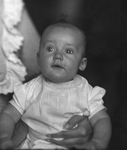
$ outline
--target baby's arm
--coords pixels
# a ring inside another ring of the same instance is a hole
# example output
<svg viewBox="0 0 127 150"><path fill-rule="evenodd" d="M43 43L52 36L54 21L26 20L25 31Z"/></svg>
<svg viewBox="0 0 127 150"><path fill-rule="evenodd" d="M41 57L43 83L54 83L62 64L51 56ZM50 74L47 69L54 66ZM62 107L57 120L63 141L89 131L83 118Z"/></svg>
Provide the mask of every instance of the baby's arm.
<svg viewBox="0 0 127 150"><path fill-rule="evenodd" d="M11 140L12 134L13 134L13 130L15 126L15 125L19 120L21 118L21 114L19 112L13 105L9 104L8 105L3 111L2 113L1 111L0 118L0 149L2 149L13 148L13 144Z"/></svg>
<svg viewBox="0 0 127 150"><path fill-rule="evenodd" d="M90 120L93 127L93 131L94 130L92 138L88 144L86 144L86 149L91 150L91 149L94 150L105 150L107 148L111 135L111 122L109 117L105 110L106 109L104 109L100 111L91 118Z"/></svg>

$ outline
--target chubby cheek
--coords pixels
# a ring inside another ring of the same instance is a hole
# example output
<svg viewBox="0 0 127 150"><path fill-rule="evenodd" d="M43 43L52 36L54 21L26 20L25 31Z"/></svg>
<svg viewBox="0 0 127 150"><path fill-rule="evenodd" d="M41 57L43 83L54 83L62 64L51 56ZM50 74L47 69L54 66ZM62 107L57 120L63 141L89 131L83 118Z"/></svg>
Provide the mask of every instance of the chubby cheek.
<svg viewBox="0 0 127 150"><path fill-rule="evenodd" d="M40 68L43 73L44 71L48 70L49 67L51 63L51 59L50 59L46 57L41 57L39 63Z"/></svg>
<svg viewBox="0 0 127 150"><path fill-rule="evenodd" d="M41 55L39 59L40 66L42 66L46 65L49 60L49 58L47 56L43 55Z"/></svg>
<svg viewBox="0 0 127 150"><path fill-rule="evenodd" d="M80 63L77 59L69 59L67 63L68 63L68 66L70 71L75 71L73 72L77 71Z"/></svg>

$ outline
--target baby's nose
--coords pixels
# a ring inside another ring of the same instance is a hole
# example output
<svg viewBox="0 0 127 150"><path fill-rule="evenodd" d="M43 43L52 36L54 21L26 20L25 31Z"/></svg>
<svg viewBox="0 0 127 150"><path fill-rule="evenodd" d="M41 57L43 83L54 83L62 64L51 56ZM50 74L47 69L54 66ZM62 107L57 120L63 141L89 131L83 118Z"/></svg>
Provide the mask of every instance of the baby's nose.
<svg viewBox="0 0 127 150"><path fill-rule="evenodd" d="M63 56L60 52L56 52L54 55L54 60L59 59L59 60L63 60Z"/></svg>

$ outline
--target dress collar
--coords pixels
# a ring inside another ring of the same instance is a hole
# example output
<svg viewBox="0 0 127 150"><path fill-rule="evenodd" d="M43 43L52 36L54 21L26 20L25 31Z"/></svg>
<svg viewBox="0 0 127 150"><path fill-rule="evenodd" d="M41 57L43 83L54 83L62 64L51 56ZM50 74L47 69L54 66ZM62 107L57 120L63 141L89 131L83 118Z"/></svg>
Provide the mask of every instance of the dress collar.
<svg viewBox="0 0 127 150"><path fill-rule="evenodd" d="M43 82L44 86L50 89L66 89L75 88L81 85L82 81L82 77L80 75L76 75L73 80L66 82L61 83L57 83L47 82L43 77Z"/></svg>

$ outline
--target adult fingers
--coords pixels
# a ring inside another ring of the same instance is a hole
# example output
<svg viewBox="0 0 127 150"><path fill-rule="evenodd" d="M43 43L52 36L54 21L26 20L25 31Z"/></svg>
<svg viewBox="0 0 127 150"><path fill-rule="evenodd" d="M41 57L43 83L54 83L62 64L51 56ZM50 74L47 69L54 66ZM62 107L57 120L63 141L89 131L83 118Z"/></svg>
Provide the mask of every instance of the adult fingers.
<svg viewBox="0 0 127 150"><path fill-rule="evenodd" d="M63 131L58 133L47 135L48 138L61 138L66 139L71 138L75 138L80 137L78 138L83 137L85 138L86 137L87 139L88 135L86 135L90 133L86 132L85 128L83 127L85 126L79 126L81 127L77 127L73 129L67 131Z"/></svg>
<svg viewBox="0 0 127 150"><path fill-rule="evenodd" d="M73 130L66 131L62 131L58 133L47 135L48 138L71 138L74 137L72 138L77 137L76 133L78 133L74 130L76 129L71 129Z"/></svg>
<svg viewBox="0 0 127 150"><path fill-rule="evenodd" d="M63 128L68 130L73 128L77 125L78 125L79 122L88 118L84 116L74 115L76 116L72 116L64 126L65 127Z"/></svg>
<svg viewBox="0 0 127 150"><path fill-rule="evenodd" d="M91 136L92 132L92 128L88 120L89 119L85 119L81 121L80 122L76 127L69 130L63 131L62 131L58 133L47 135L49 138L70 138L81 137L85 136L83 137L89 138Z"/></svg>
<svg viewBox="0 0 127 150"><path fill-rule="evenodd" d="M73 138L60 140L52 139L48 140L48 141L57 145L58 145L70 148L74 147L78 147L76 146L80 145L78 146L82 145L80 146L84 145L85 141L83 136L82 138Z"/></svg>

